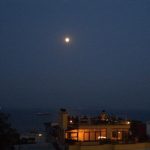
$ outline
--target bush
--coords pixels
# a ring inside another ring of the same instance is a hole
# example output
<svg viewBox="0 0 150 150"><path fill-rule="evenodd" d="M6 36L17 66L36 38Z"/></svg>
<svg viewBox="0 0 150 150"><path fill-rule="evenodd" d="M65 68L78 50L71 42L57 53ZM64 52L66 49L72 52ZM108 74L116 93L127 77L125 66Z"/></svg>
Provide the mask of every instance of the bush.
<svg viewBox="0 0 150 150"><path fill-rule="evenodd" d="M7 147L12 147L12 145L18 144L19 140L19 135L16 130L17 129L14 129L12 128L10 123L8 121L9 117L10 116L4 113L0 112L0 150L5 150L9 148Z"/></svg>

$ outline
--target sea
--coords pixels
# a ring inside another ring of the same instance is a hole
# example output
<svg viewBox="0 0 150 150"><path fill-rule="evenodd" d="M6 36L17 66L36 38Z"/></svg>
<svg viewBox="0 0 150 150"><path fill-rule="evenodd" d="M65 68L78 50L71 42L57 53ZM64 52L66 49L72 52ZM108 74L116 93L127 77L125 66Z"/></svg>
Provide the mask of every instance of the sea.
<svg viewBox="0 0 150 150"><path fill-rule="evenodd" d="M4 112L10 115L9 120L10 124L11 122L12 127L17 129L19 133L29 132L33 130L40 131L44 131L45 129L44 123L54 123L58 122L58 119L59 109L39 109L35 108L37 109L5 109ZM104 110L109 114L111 115L115 115L122 118L132 120L137 120L142 121L145 123L148 121L150 121L150 110L107 110L109 111ZM67 109L69 113L69 114L74 115L83 116L81 115L94 116L98 116L101 112L103 110L93 109L89 109L85 108L87 109Z"/></svg>

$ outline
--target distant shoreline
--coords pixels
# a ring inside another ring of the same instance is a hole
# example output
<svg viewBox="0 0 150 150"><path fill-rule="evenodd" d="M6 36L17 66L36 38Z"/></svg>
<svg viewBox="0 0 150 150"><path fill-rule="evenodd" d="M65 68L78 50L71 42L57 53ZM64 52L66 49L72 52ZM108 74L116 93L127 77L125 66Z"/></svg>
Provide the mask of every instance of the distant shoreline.
<svg viewBox="0 0 150 150"><path fill-rule="evenodd" d="M37 115L37 109L29 109L31 110L25 109L21 110L15 109L7 109L9 110L4 111L10 114L10 122L14 128L15 128L20 132L24 132L29 131L33 129L36 129L42 131L44 130L44 123L47 122L57 122L58 112L60 110L50 110L46 109L44 110L40 110L40 115ZM131 110L127 111L119 110L108 111L106 110L108 113L116 115L121 117L130 119L135 120L139 120L144 122L149 121L150 121L150 111ZM94 116L92 115L97 115L97 117L102 110L98 111L97 109L89 109L77 110L77 112L74 108L74 110L69 110L74 116L74 114L81 115L79 114ZM44 115L45 113L45 112L49 115Z"/></svg>

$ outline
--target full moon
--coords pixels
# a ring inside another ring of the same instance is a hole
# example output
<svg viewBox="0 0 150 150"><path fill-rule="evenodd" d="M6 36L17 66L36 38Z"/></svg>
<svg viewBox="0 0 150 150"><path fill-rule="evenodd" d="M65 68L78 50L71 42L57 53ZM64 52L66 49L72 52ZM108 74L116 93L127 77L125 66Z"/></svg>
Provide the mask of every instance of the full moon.
<svg viewBox="0 0 150 150"><path fill-rule="evenodd" d="M66 43L69 43L70 42L70 38L68 37L66 37L65 40Z"/></svg>

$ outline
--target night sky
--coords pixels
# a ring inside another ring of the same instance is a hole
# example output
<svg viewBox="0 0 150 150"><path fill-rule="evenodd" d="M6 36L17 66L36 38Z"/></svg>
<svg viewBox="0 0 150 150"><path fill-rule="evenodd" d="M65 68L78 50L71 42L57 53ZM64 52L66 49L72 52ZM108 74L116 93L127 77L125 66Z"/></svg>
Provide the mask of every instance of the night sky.
<svg viewBox="0 0 150 150"><path fill-rule="evenodd" d="M85 108L127 109L149 110L150 106L150 0L0 0L0 106L10 108L58 108L62 107ZM72 41L68 44L64 43L65 36L69 36Z"/></svg>

